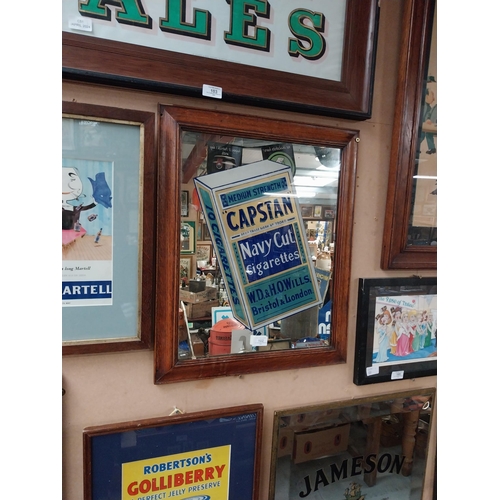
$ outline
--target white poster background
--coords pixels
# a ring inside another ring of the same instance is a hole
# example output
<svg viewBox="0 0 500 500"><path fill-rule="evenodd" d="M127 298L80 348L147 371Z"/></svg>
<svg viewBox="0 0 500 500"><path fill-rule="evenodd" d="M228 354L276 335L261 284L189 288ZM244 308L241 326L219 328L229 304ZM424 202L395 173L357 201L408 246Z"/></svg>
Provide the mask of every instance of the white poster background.
<svg viewBox="0 0 500 500"><path fill-rule="evenodd" d="M107 2L100 2L111 10L111 17L109 21L82 16L78 9L79 0L62 0L62 31L126 43L242 64L334 81L340 81L341 77L346 0L289 0L285 2L277 0L268 0L270 15L268 19L257 16L257 26L269 29L271 33L270 52L235 46L224 42L224 32L230 30L231 7L226 1L186 0L186 23L192 23L194 9L209 11L212 15L211 40L205 40L164 32L159 27L160 20L166 16L166 0L141 0L146 14L152 18L152 29L127 25L116 21L117 7ZM289 38L296 38L288 27L289 15L296 9L303 9L324 14L325 18L325 26L322 35L325 41L326 49L322 57L315 61L308 60L301 56L293 57L288 54ZM252 27L248 36L253 36ZM256 14L250 8L249 14Z"/></svg>

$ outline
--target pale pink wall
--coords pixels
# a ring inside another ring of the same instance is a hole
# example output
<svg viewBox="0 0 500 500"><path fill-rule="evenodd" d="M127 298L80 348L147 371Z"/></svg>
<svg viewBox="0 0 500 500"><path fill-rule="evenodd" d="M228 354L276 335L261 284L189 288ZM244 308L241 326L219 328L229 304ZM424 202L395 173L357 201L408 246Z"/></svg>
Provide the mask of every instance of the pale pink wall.
<svg viewBox="0 0 500 500"><path fill-rule="evenodd" d="M361 122L227 105L207 99L190 99L69 83L63 84L62 100L119 106L156 112L158 102L193 105L209 109L234 110L271 117L286 116L302 121L360 130L360 138L354 221L353 254L350 298L348 356L346 364L333 366L222 378L156 386L153 382L153 352L137 352L64 357L62 362L63 384L67 394L63 397L63 499L78 500L83 497L83 469L82 430L88 426L169 415L175 406L185 412L192 412L250 403L263 403L265 409L262 451L260 499L267 500L274 410L347 399L361 396L436 386L436 377L431 377L358 387L352 383L355 335L357 280L362 277L409 276L408 272L384 272L379 268L384 218L399 47L401 6L399 0L380 0L381 11L372 119ZM427 477L423 500L431 500L432 472ZM435 425L427 464L433 466L435 450ZM434 276L433 272L418 271L422 276Z"/></svg>

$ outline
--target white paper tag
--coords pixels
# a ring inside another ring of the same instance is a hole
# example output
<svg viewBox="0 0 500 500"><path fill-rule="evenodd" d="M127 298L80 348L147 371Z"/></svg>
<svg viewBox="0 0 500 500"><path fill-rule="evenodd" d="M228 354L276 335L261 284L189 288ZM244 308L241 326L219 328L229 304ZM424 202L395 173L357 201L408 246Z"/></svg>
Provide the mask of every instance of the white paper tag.
<svg viewBox="0 0 500 500"><path fill-rule="evenodd" d="M222 98L222 88L214 86L203 84L202 93L203 96L220 99Z"/></svg>
<svg viewBox="0 0 500 500"><path fill-rule="evenodd" d="M268 341L268 337L264 335L252 335L250 339L250 344L253 346L267 346Z"/></svg>
<svg viewBox="0 0 500 500"><path fill-rule="evenodd" d="M391 374L391 380L394 380L403 379L404 373L404 371L393 371Z"/></svg>
<svg viewBox="0 0 500 500"><path fill-rule="evenodd" d="M76 18L73 18L68 21L68 25L70 29L71 29L90 32L92 31L92 21L93 20L85 18L80 17Z"/></svg>
<svg viewBox="0 0 500 500"><path fill-rule="evenodd" d="M379 367L377 366L366 367L366 375L368 376L375 375L379 373Z"/></svg>

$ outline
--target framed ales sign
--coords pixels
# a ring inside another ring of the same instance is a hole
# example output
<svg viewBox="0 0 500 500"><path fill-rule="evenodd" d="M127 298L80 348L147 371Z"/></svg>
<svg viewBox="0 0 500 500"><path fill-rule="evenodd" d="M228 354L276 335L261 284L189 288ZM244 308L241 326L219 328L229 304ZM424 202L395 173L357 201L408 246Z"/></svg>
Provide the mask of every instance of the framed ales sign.
<svg viewBox="0 0 500 500"><path fill-rule="evenodd" d="M222 2L150 0L63 0L63 78L100 82L148 90L172 92L221 99L228 101L358 119L370 118L378 17L378 1L371 0L290 0L285 3L276 0L230 1Z"/></svg>

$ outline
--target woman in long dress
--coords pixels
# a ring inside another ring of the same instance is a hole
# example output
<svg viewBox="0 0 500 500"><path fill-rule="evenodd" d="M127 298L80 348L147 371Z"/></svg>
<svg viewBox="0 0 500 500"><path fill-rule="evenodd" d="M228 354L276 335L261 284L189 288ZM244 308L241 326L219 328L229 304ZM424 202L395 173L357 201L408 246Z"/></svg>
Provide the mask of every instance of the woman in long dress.
<svg viewBox="0 0 500 500"><path fill-rule="evenodd" d="M427 311L425 310L421 312L419 312L417 324L417 328L419 335L419 349L424 349L427 332L427 320L426 322Z"/></svg>
<svg viewBox="0 0 500 500"><path fill-rule="evenodd" d="M419 341L418 318L418 313L416 310L412 310L409 315L409 319L411 330L412 335L411 336L411 353L419 350Z"/></svg>
<svg viewBox="0 0 500 500"><path fill-rule="evenodd" d="M382 306L382 313L376 316L377 324L376 328L378 336L378 352L374 362L384 362L389 360L387 353L389 349L389 336L391 331L390 326L392 322L392 317L386 306Z"/></svg>
<svg viewBox="0 0 500 500"><path fill-rule="evenodd" d="M392 332L390 336L390 339L389 343L390 347L390 352L392 355L396 355L397 342L399 325L401 321L402 308L400 306L396 306L391 308L391 312L393 319L391 327L392 328Z"/></svg>
<svg viewBox="0 0 500 500"><path fill-rule="evenodd" d="M427 316L427 332L424 344L424 347L430 347L432 344L433 322L434 320L432 312L429 311L428 315ZM436 347L437 345L437 338L436 340Z"/></svg>
<svg viewBox="0 0 500 500"><path fill-rule="evenodd" d="M402 316L402 320L399 327L398 332L398 337L396 351L396 356L407 356L410 352L410 334L411 336L408 313L407 311L403 311Z"/></svg>

